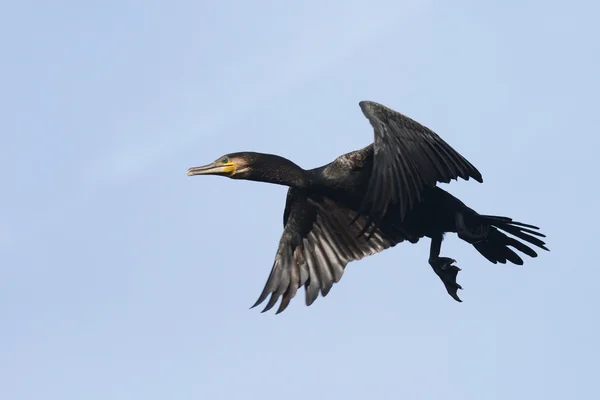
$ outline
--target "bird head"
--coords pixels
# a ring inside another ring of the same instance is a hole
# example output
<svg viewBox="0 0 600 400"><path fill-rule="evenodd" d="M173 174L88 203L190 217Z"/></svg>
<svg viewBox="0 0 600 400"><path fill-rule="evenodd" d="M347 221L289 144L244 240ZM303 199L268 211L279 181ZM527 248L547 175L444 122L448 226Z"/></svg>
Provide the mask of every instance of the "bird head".
<svg viewBox="0 0 600 400"><path fill-rule="evenodd" d="M231 153L220 157L212 163L204 166L188 168L187 176L204 175L218 175L228 177L234 179L239 179L285 185L295 187L302 187L306 186L308 181L304 170L289 160L276 155L253 152L240 152L236 153Z"/></svg>
<svg viewBox="0 0 600 400"><path fill-rule="evenodd" d="M220 157L212 163L203 166L193 167L188 169L187 174L189 176L202 175L214 175L225 176L231 178L242 178L249 169L250 165L250 160L246 153L235 153L231 154L227 154Z"/></svg>

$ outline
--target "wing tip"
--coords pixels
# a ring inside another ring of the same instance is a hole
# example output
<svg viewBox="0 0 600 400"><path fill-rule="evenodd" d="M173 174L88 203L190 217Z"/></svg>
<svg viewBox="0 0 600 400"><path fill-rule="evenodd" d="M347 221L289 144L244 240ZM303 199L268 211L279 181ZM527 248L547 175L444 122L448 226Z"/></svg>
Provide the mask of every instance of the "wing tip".
<svg viewBox="0 0 600 400"><path fill-rule="evenodd" d="M380 103L374 101L368 100L361 100L358 104L363 114L369 118L374 116L377 117L383 114L398 114L400 113Z"/></svg>
<svg viewBox="0 0 600 400"><path fill-rule="evenodd" d="M360 108L361 108L364 112L367 107L371 107L372 105L377 104L369 100L360 100L358 104Z"/></svg>

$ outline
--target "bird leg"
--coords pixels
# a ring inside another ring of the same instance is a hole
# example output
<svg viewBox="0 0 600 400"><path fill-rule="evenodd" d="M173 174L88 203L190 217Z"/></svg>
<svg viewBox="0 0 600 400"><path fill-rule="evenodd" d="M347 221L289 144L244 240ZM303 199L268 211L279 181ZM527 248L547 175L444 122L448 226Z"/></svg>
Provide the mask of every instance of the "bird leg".
<svg viewBox="0 0 600 400"><path fill-rule="evenodd" d="M463 288L456 282L457 274L461 269L452 263L457 262L453 259L445 257L440 257L441 245L443 240L442 235L431 237L431 243L429 261L430 266L443 282L449 295L457 301L462 303L462 301L457 294L457 290Z"/></svg>

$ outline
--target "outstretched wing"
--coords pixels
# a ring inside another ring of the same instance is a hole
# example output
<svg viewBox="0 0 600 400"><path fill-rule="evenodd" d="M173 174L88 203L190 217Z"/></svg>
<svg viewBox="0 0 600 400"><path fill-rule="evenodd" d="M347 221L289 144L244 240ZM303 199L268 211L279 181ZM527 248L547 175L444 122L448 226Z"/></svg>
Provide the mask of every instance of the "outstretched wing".
<svg viewBox="0 0 600 400"><path fill-rule="evenodd" d="M394 246L405 239L404 233L398 228L388 227L386 232L377 229L369 242L357 237L362 223L366 223L364 216L358 219L358 224L350 225L350 221L355 217L355 212L339 205L329 198L320 196L307 196L306 192L298 189L289 189L284 214L284 228L271 272L260 296L252 308L257 306L271 296L263 312L268 311L282 298L277 314L285 310L299 289L304 286L307 306L311 305L318 296L319 292L326 297L334 283L339 282L348 263Z"/></svg>
<svg viewBox="0 0 600 400"><path fill-rule="evenodd" d="M423 189L435 186L437 182L449 183L451 179L462 178L466 180L472 178L479 182L483 181L480 173L474 166L431 130L404 115L375 102L361 101L359 104L363 113L370 122L374 130L374 159L372 173L365 197L358 215L365 215L376 225L384 216L390 203L398 204L401 218L419 201Z"/></svg>

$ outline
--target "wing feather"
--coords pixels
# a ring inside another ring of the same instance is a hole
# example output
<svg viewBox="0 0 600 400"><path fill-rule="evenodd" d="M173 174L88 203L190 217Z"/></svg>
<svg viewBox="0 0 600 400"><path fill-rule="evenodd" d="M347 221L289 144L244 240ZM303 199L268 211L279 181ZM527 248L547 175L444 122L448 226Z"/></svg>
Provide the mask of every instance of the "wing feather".
<svg viewBox="0 0 600 400"><path fill-rule="evenodd" d="M356 213L323 196L309 195L302 190L293 188L288 191L284 216L284 228L271 272L258 299L252 309L270 298L262 312L272 309L280 298L281 302L276 313L281 313L286 309L301 287L305 287L305 302L309 307L320 295L327 296L334 284L339 282L348 263L379 252L405 240L402 231L398 229L387 232L376 230L369 241L359 238L357 234L367 222L365 217L358 218L358 224L350 225Z"/></svg>
<svg viewBox="0 0 600 400"><path fill-rule="evenodd" d="M367 216L369 224L360 233L364 233L368 228L375 229L384 217L390 202L399 206L401 220L405 217L406 213L421 201L421 192L426 188L435 186L439 182L448 183L453 179L461 178L467 180L472 178L479 182L483 182L481 174L473 165L430 129L402 114L375 102L361 101L359 104L364 115L370 122L374 130L374 158L372 174L364 200L356 217Z"/></svg>

